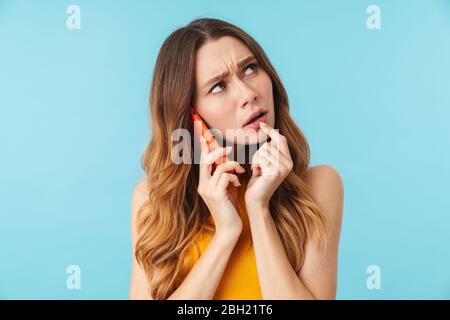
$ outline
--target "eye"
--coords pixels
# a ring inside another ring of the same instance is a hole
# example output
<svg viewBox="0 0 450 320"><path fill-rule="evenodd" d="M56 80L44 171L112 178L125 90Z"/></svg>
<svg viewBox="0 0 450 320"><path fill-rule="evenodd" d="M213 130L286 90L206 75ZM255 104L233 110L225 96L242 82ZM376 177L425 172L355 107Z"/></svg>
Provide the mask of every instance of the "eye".
<svg viewBox="0 0 450 320"><path fill-rule="evenodd" d="M251 74L255 72L257 68L257 64L256 63L252 63L250 64L245 68L245 72L244 74L246 75ZM247 72L248 69L252 69L252 72L248 73Z"/></svg>
<svg viewBox="0 0 450 320"><path fill-rule="evenodd" d="M210 93L218 93L222 91L218 91L214 89L220 86L224 87L225 83L222 81L216 84L211 88Z"/></svg>
<svg viewBox="0 0 450 320"><path fill-rule="evenodd" d="M256 70L258 66L256 63L252 63L248 65L247 65L244 70L245 70L244 75L248 75L253 74ZM219 82L212 87L208 93L212 93L214 94L219 93L223 90L216 90L216 88L224 87L223 88L224 90L225 86L225 83L226 82L223 81ZM250 69L252 70L249 72L246 71Z"/></svg>

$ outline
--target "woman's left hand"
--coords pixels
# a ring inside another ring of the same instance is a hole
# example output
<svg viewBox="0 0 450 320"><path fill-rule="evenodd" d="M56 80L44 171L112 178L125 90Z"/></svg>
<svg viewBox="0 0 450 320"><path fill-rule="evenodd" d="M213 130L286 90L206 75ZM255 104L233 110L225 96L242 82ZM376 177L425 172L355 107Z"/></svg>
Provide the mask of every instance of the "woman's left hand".
<svg viewBox="0 0 450 320"><path fill-rule="evenodd" d="M245 195L246 206L250 207L254 206L268 208L269 201L272 195L293 168L293 162L290 155L286 137L282 135L277 131L265 123L261 122L260 127L271 139L271 141L264 143L262 147L256 151L252 158L251 164L252 170L252 176L248 183Z"/></svg>

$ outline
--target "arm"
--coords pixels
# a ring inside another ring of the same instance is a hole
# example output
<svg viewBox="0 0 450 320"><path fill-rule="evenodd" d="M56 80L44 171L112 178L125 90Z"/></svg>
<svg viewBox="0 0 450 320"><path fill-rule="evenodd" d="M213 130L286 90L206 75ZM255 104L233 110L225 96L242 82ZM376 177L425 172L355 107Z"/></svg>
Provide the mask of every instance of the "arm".
<svg viewBox="0 0 450 320"><path fill-rule="evenodd" d="M182 283L168 298L168 300L175 299L196 299L200 300L207 299L212 299L219 283L233 249L239 237L238 233L215 233L205 251L193 267ZM132 249L133 256L131 282L129 299L153 299L149 296L148 283L145 274L138 264L134 256L135 245L137 236L136 227L136 215L139 208L145 200L148 193L146 187L145 180L138 184L133 195L132 204Z"/></svg>
<svg viewBox="0 0 450 320"><path fill-rule="evenodd" d="M221 235L216 233L213 237L205 251L196 263L181 285L178 288L168 299L180 299L211 300L214 295L230 256L237 241L238 237Z"/></svg>
<svg viewBox="0 0 450 320"><path fill-rule="evenodd" d="M286 254L277 230L267 206L247 206L251 228L259 278L264 299L334 299L336 294L338 246L343 205L343 186L339 174L330 166L320 166L313 169L308 178L308 184L311 189L312 195L324 212L330 227L327 236L328 245L325 251L320 251L309 239L305 246L305 261L299 275L295 273Z"/></svg>
<svg viewBox="0 0 450 320"><path fill-rule="evenodd" d="M138 210L142 205L145 201L147 197L148 190L146 181L142 180L137 186L134 191L132 198L131 209L131 230L132 252L132 265L130 286L129 299L132 300L138 300L153 299L148 295L149 289L148 284L145 273L139 265L136 259L135 254L135 247L137 238L136 221L137 214Z"/></svg>

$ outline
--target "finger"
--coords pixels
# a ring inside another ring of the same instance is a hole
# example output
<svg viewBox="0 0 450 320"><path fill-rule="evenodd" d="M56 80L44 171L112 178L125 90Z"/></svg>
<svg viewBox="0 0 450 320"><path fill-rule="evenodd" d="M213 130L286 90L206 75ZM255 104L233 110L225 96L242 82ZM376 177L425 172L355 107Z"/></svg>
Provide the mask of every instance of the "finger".
<svg viewBox="0 0 450 320"><path fill-rule="evenodd" d="M208 164L206 160L207 160L209 154L209 150L206 142L202 135L201 137L200 135L201 154L200 159L200 173L203 175L207 175L211 173L211 168L209 164Z"/></svg>
<svg viewBox="0 0 450 320"><path fill-rule="evenodd" d="M258 176L262 175L264 169L265 171L267 168L264 158L262 158L260 150L257 151L252 158L251 166L252 170L252 176Z"/></svg>
<svg viewBox="0 0 450 320"><path fill-rule="evenodd" d="M232 161L228 160L227 162L217 164L220 166L220 165L224 165L225 171L235 170L238 173L244 173L245 171L245 170L240 163L236 161Z"/></svg>
<svg viewBox="0 0 450 320"><path fill-rule="evenodd" d="M211 152L209 152L209 148L207 143L205 139L201 136L201 151L200 168L200 172L203 174L208 174L210 175L212 170L212 166L211 166L217 159L230 152L231 152L232 148L231 147L223 148L218 148Z"/></svg>
<svg viewBox="0 0 450 320"><path fill-rule="evenodd" d="M236 161L228 161L231 162L236 162L236 166L233 168L236 172L241 174L245 172L246 171L244 167Z"/></svg>
<svg viewBox="0 0 450 320"><path fill-rule="evenodd" d="M286 138L283 136L276 130L267 124L263 122L260 122L260 127L265 133L271 137L271 142L281 153L287 157L290 157L289 150Z"/></svg>
<svg viewBox="0 0 450 320"><path fill-rule="evenodd" d="M261 152L260 153L270 160L270 162L271 166L277 169L279 169L283 167L287 167L288 161L281 153L281 152L272 145L270 143L262 146L266 148L261 148Z"/></svg>
<svg viewBox="0 0 450 320"><path fill-rule="evenodd" d="M217 185L218 188L225 189L227 188L230 182L234 184L233 185L237 187L241 186L241 185L237 176L233 174L229 173L223 173L220 177L220 178Z"/></svg>
<svg viewBox="0 0 450 320"><path fill-rule="evenodd" d="M267 150L262 150L261 155L269 159L271 169L277 172L286 170L290 171L290 168L292 168L292 164L290 160L283 156L275 147L271 146L266 149Z"/></svg>
<svg viewBox="0 0 450 320"><path fill-rule="evenodd" d="M280 141L281 134L276 130L264 122L260 122L260 127L267 135L271 137L271 142L279 143Z"/></svg>
<svg viewBox="0 0 450 320"><path fill-rule="evenodd" d="M291 156L287 157L283 154L277 149L273 146L272 145L267 149L269 150L271 155L272 163L275 163L284 169L287 169L292 167L292 161L290 157Z"/></svg>
<svg viewBox="0 0 450 320"><path fill-rule="evenodd" d="M268 154L264 152L265 153L260 153L259 157L259 161L258 162L263 169L267 168L272 166L271 160L269 155Z"/></svg>
<svg viewBox="0 0 450 320"><path fill-rule="evenodd" d="M261 175L261 169L259 165L257 164L253 165L252 166L252 176L257 176Z"/></svg>
<svg viewBox="0 0 450 320"><path fill-rule="evenodd" d="M221 166L224 168L224 171L229 171L234 170L238 172L238 173L242 173L246 171L245 170L237 161L228 161L228 162L221 164L218 165Z"/></svg>
<svg viewBox="0 0 450 320"><path fill-rule="evenodd" d="M273 147L269 143L265 143L257 152L252 159L253 168L257 167L259 168L255 173L260 175L265 176L276 174L279 167L278 161L276 157L277 153L279 156L279 151ZM271 153L272 148L274 154Z"/></svg>
<svg viewBox="0 0 450 320"><path fill-rule="evenodd" d="M252 163L253 165L258 164L264 164L264 162L261 162L261 155L264 154L269 154L269 149L268 151L269 145L268 143L265 143L262 147L258 149L256 153L253 155L252 159ZM264 161L263 159L262 161Z"/></svg>
<svg viewBox="0 0 450 320"><path fill-rule="evenodd" d="M215 162L225 155L226 155L232 151L232 147L230 146L224 148L222 147L220 147L210 152L206 160L207 163L211 164Z"/></svg>
<svg viewBox="0 0 450 320"><path fill-rule="evenodd" d="M231 161L224 163L217 166L210 183L217 184L219 180L222 173L229 171L234 170L239 173L242 173L240 168L245 171L245 169L241 167L239 163L236 161Z"/></svg>
<svg viewBox="0 0 450 320"><path fill-rule="evenodd" d="M258 156L260 152L261 148L257 150L253 155L251 159L251 168L252 172L256 172L254 171L257 170L258 162Z"/></svg>
<svg viewBox="0 0 450 320"><path fill-rule="evenodd" d="M270 175L271 176L277 176L280 168L276 165L274 165L273 160L271 157L264 153L260 155L261 162L264 163L261 167L261 175L264 179L268 179Z"/></svg>

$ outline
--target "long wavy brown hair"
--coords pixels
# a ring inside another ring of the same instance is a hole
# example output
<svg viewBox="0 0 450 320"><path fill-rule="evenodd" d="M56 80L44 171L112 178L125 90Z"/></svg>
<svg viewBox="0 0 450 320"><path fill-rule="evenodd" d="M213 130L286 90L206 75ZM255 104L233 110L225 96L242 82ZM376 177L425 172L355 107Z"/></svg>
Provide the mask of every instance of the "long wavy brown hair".
<svg viewBox="0 0 450 320"><path fill-rule="evenodd" d="M293 169L272 196L270 202L270 211L292 267L298 274L304 262L305 243L308 238L314 238L319 247L326 245L326 221L324 215L309 193L305 180L310 158L309 146L305 137L289 114L288 96L280 79L262 48L251 36L236 26L222 20L205 18L195 20L170 34L161 47L157 58L152 81L150 100L150 109L152 132L149 143L141 159L143 168L147 174L149 192L147 201L138 209L137 224L138 235L134 255L146 274L150 289L149 294L154 299L167 299L181 283L187 274L186 263L188 249L195 241L197 235L204 230L213 230L209 220L211 213L197 192L199 175L198 164L174 164L171 154L176 142L172 140L171 134L175 129L184 128L195 134L188 107L193 104L195 92L195 62L196 54L200 47L209 41L216 40L223 36L232 36L242 41L256 57L259 64L268 74L272 80L275 116L275 128L286 137L293 162Z"/></svg>

